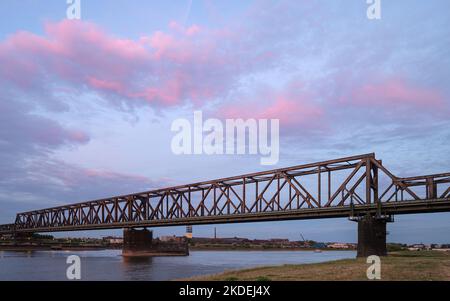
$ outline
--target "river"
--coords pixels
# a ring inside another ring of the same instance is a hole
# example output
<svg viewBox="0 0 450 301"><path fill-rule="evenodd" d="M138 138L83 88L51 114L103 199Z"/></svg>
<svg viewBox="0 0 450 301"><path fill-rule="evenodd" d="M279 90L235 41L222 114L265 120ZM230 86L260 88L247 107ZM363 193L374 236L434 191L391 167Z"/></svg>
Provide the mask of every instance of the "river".
<svg viewBox="0 0 450 301"><path fill-rule="evenodd" d="M169 280L209 274L219 273L227 270L263 266L289 264L314 263L355 257L355 251L324 251L320 253L309 251L191 251L189 256L181 257L126 258L122 257L120 250L102 250L100 251L36 251L22 252L0 251L0 280L66 280L66 269L70 266L66 262L68 255L78 255L81 259L81 280Z"/></svg>

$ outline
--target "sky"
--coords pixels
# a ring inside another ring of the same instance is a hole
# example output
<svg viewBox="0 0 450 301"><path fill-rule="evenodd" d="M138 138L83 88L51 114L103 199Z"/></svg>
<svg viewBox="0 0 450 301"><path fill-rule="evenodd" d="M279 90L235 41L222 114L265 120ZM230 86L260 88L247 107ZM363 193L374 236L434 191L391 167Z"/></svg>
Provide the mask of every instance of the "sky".
<svg viewBox="0 0 450 301"><path fill-rule="evenodd" d="M450 2L446 0L415 1L399 0L381 1L381 19L373 20L366 18L368 5L365 0L309 1L228 1L194 0L156 1L81 0L81 20L68 20L66 12L68 6L65 0L1 0L0 6L0 223L11 223L19 212L181 184L372 152L397 176L410 176L450 171L450 84ZM212 118L267 118L280 120L280 157L276 166L261 166L259 155L175 155L171 149L171 123L178 118L191 119L197 109ZM300 239L300 232L305 238L320 241L356 241L356 224L345 219L199 226L194 226L194 236L212 236L216 226L219 236ZM395 222L388 225L388 241L398 242L450 243L450 213L395 216ZM57 235L98 236L121 233L116 230L67 233ZM184 234L184 227L155 228L156 235Z"/></svg>

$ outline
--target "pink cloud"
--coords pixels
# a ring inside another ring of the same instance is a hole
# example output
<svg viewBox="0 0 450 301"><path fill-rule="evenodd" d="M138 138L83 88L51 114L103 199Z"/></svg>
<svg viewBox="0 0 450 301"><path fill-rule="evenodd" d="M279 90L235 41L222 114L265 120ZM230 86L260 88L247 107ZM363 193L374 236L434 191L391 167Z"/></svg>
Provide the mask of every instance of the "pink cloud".
<svg viewBox="0 0 450 301"><path fill-rule="evenodd" d="M322 117L323 113L322 109L316 105L296 100L288 99L280 97L274 103L263 110L259 113L259 118L264 118L271 119L276 118L280 119L284 123L289 125L302 124L306 124L315 120Z"/></svg>
<svg viewBox="0 0 450 301"><path fill-rule="evenodd" d="M259 94L259 98L232 104L220 108L220 114L225 118L242 118L246 119L250 118L261 119L279 119L281 126L291 128L297 126L304 128L321 128L324 124L323 117L325 113L323 108L315 101L313 95L305 91L302 85L296 82L292 82L280 91L265 91Z"/></svg>
<svg viewBox="0 0 450 301"><path fill-rule="evenodd" d="M445 105L444 98L438 90L416 86L401 79L393 78L380 83L371 84L367 84L353 91L349 100L348 100L351 104L359 106L373 106L385 108L401 107L418 108L436 110L442 109Z"/></svg>
<svg viewBox="0 0 450 301"><path fill-rule="evenodd" d="M39 35L28 32L17 32L0 43L0 63L2 67L0 77L19 88L32 93L32 87L44 90L54 88L55 84L74 87L78 89L82 87L109 96L119 96L122 101L129 104L137 104L136 100L141 100L141 104L148 104L158 106L171 106L190 102L201 104L222 95L244 71L247 72L262 62L250 52L242 51L234 41L238 37L226 30L211 30L195 25L186 28L172 21L167 32L158 31L134 40L115 37L107 33L94 24L88 22L64 20L58 23L45 23L45 35ZM233 51L223 51L233 45Z"/></svg>
<svg viewBox="0 0 450 301"><path fill-rule="evenodd" d="M118 94L123 93L124 88L121 82L110 81L106 80L101 80L91 76L90 75L87 79L87 80L90 86L95 88L99 90L105 90L114 92Z"/></svg>

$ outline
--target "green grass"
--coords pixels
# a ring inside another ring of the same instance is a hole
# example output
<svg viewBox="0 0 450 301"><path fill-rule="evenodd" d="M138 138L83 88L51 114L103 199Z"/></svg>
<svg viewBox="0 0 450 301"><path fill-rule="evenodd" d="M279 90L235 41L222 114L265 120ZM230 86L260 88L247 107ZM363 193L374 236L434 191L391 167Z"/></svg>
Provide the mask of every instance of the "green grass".
<svg viewBox="0 0 450 301"><path fill-rule="evenodd" d="M187 280L220 280L237 281L241 280L262 281L295 280L367 280L366 271L369 266L364 258L346 259L320 263L295 265L292 264L272 267L261 267L234 271L230 271L220 274L195 277ZM450 252L428 251L398 251L390 253L389 256L381 257L381 280L450 280Z"/></svg>

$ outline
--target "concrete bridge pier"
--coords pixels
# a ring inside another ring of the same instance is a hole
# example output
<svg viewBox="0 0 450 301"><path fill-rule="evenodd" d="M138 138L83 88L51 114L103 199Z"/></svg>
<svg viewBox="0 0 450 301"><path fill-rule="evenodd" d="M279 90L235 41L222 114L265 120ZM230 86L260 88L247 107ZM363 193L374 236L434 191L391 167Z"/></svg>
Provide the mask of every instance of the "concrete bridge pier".
<svg viewBox="0 0 450 301"><path fill-rule="evenodd" d="M125 228L123 231L123 251L133 251L144 250L152 246L153 235L152 231L145 228L142 230L131 228Z"/></svg>
<svg viewBox="0 0 450 301"><path fill-rule="evenodd" d="M373 216L369 214L355 220L358 222L358 234L357 253L357 257L367 257L371 255L383 256L387 256L386 237L387 233L386 228L387 222L393 222L391 216Z"/></svg>
<svg viewBox="0 0 450 301"><path fill-rule="evenodd" d="M158 239L153 239L153 232L145 228L141 230L133 228L125 228L123 234L123 246L122 255L131 257L146 256L182 256L189 255L188 245L186 240L180 241L174 241L164 242Z"/></svg>

